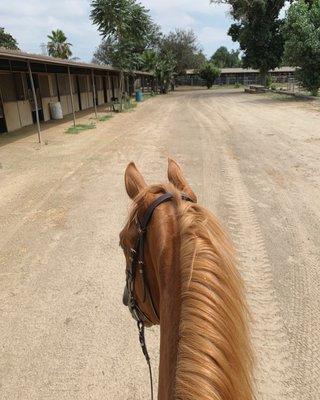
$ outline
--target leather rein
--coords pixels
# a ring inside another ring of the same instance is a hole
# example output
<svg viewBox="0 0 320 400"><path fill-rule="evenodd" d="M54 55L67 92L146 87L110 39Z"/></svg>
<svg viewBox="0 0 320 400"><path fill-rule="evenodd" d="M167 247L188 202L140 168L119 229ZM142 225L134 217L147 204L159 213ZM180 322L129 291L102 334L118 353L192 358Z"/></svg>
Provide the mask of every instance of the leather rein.
<svg viewBox="0 0 320 400"><path fill-rule="evenodd" d="M150 378L151 394L151 400L153 400L153 383L150 359L147 349L145 338L145 323L147 322L153 324L156 322L160 324L160 318L154 304L145 275L145 263L144 250L146 238L147 227L152 217L154 210L160 205L173 199L174 195L168 192L158 197L154 202L150 204L142 218L142 220L137 219L138 236L135 247L130 249L130 262L126 271L126 288L127 304L132 316L137 322L139 334L139 342L148 365ZM147 301L151 307L153 315L153 320L142 311L138 304L134 289L137 270L140 274L143 288L143 304ZM194 201L188 196L182 193L181 199L192 202Z"/></svg>

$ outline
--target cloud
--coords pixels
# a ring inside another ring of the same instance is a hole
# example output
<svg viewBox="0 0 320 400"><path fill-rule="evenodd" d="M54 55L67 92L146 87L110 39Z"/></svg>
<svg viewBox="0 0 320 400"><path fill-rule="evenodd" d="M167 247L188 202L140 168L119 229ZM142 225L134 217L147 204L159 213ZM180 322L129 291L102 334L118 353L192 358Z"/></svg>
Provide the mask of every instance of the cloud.
<svg viewBox="0 0 320 400"><path fill-rule="evenodd" d="M27 51L39 53L41 43L46 43L48 34L53 30L58 28L63 30L66 34L69 42L73 43L72 52L86 62L91 60L93 52L100 42L101 38L96 28L91 22L89 17L90 11L90 0L11 0L7 2L0 1L0 13L5 29L17 39L21 49ZM220 44L235 47L227 35L227 31L230 24L230 20L227 15L228 7L224 5L210 4L208 0L140 0L143 5L149 9L154 20L159 24L166 33L176 28L193 29L199 38L205 51L209 56Z"/></svg>
<svg viewBox="0 0 320 400"><path fill-rule="evenodd" d="M90 6L88 0L30 0L22 2L21 0L12 0L6 3L0 2L0 13L5 24L5 29L13 35L17 40L21 49L27 51L38 53L40 52L40 43L47 43L47 36L53 30L59 28L65 32L69 42L73 44L72 50L74 56L78 56L85 61L90 61L94 50L100 42L101 39L97 30L91 23L89 18Z"/></svg>
<svg viewBox="0 0 320 400"><path fill-rule="evenodd" d="M201 29L199 35L199 39L202 44L205 45L211 44L213 42L219 43L226 40L226 31L223 29L219 29L212 27L208 26Z"/></svg>
<svg viewBox="0 0 320 400"><path fill-rule="evenodd" d="M196 34L205 53L209 56L220 46L224 45L230 48L236 48L237 46L230 38L227 34L231 21L229 14L229 7L224 4L210 4L209 0L200 0L196 1L192 0L141 0L141 2L146 8L150 9L151 14L156 22L161 25L162 29L166 33L176 28L193 29Z"/></svg>

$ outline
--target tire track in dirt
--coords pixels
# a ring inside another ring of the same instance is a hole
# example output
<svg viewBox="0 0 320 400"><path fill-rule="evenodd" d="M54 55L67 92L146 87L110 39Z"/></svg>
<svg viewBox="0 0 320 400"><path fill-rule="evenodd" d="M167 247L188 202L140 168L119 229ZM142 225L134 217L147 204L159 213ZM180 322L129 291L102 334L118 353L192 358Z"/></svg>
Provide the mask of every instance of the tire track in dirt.
<svg viewBox="0 0 320 400"><path fill-rule="evenodd" d="M247 298L252 316L252 336L253 344L256 350L257 364L256 376L257 388L257 398L263 400L282 400L295 398L290 384L291 378L289 352L289 343L273 287L273 281L270 262L265 247L264 240L259 223L255 215L248 192L242 179L237 163L229 153L229 151L224 152L227 189L225 195L226 199L231 211L229 223L229 227L238 252L240 269L247 288Z"/></svg>
<svg viewBox="0 0 320 400"><path fill-rule="evenodd" d="M209 136L208 142L214 142L219 151L220 160L224 176L223 195L230 211L228 225L237 251L240 270L246 285L247 298L252 318L252 339L256 355L256 369L255 373L256 385L256 395L258 400L294 400L293 390L290 386L291 377L290 370L290 358L289 343L273 286L271 267L265 247L264 241L259 223L255 215L251 200L241 176L238 164L229 148L226 135L226 123L225 118L220 125L216 115L213 123L210 117L213 109L201 101L199 106L194 108L193 112L197 115L202 122L204 129L203 133ZM204 169L210 172L210 166L206 165ZM206 185L210 187L210 183L206 181Z"/></svg>
<svg viewBox="0 0 320 400"><path fill-rule="evenodd" d="M299 196L299 186L295 188L295 194L288 187L274 191L274 196L277 200L277 205L273 213L278 220L280 229L284 237L290 238L291 244L287 251L289 257L287 263L283 266L277 264L272 266L269 260L270 275L275 280L275 268L286 267L288 276L284 289L279 287L279 282L272 282L276 296L282 295L277 301L279 310L283 318L287 335L291 370L287 382L294 391L297 398L307 400L319 400L320 369L319 342L320 333L319 329L320 323L319 283L319 250L309 237L308 223L306 219L307 214L313 211L309 209L311 196ZM297 153L289 135L282 130L277 136L273 145L283 148L283 153L288 154L292 151L292 157L297 158ZM239 116L235 117L236 113L232 112L229 118L223 118L226 125L224 137L230 140L239 121ZM259 127L260 119L254 113L248 120L248 126ZM267 127L270 132L278 132L278 118ZM223 104L219 103L216 109L218 115L223 117L224 109ZM274 154L264 160L264 164L268 160L272 169ZM293 199L298 199L302 206L298 208ZM317 222L316 213L312 213L312 221ZM201 101L203 107L208 109L208 105ZM305 184L304 191L309 190L309 186ZM274 184L271 180L269 184L272 188ZM285 179L281 174L278 179ZM303 146L300 151L306 152ZM283 298L283 291L287 292ZM235 106L231 103L230 108ZM244 135L243 140L247 140Z"/></svg>
<svg viewBox="0 0 320 400"><path fill-rule="evenodd" d="M288 195L282 191L277 194L281 199L282 211L285 216L284 221L281 226L281 230L285 235L290 237L293 244L293 255L289 256L290 275L289 289L292 294L290 304L292 311L287 315L291 354L293 355L294 369L293 382L299 399L310 400L319 400L319 376L320 364L319 351L320 345L318 339L320 335L320 318L319 287L318 283L320 278L319 271L319 251L309 239L304 218L297 212L290 212L290 210L295 210L295 206ZM288 209L290 213L288 216Z"/></svg>

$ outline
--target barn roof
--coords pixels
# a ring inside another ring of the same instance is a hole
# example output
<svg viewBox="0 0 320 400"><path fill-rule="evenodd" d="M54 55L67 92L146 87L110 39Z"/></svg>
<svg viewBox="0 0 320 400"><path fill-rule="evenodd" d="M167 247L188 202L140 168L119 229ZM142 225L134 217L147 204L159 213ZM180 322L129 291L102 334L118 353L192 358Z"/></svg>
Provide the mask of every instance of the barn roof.
<svg viewBox="0 0 320 400"><path fill-rule="evenodd" d="M259 69L253 69L247 68L249 69L241 68L222 68L221 70L221 74L244 73L242 74L249 73L259 73ZM284 72L282 73L290 72L294 72L296 69L294 67L284 66L285 67L276 68L273 70L268 71L271 72ZM199 72L197 70L193 69L189 69L185 71L186 75L191 75L196 74Z"/></svg>
<svg viewBox="0 0 320 400"><path fill-rule="evenodd" d="M67 60L59 58L52 57L44 55L35 54L14 50L7 49L0 46L0 58L12 59L13 60L30 61L36 63L49 64L82 68L100 70L117 72L121 72L119 68L104 64L104 65L89 63L80 62L73 60ZM143 75L147 75L152 76L153 74L149 72L139 71L133 71L134 73Z"/></svg>

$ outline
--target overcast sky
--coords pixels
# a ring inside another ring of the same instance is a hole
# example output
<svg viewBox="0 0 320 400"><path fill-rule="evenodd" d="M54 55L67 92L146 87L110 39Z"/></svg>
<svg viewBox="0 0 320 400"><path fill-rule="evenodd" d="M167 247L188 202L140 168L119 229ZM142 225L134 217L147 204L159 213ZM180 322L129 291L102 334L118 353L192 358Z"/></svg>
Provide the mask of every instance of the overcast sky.
<svg viewBox="0 0 320 400"><path fill-rule="evenodd" d="M92 25L89 19L90 5L90 0L12 0L6 1L0 0L1 25L17 39L21 50L37 53L41 52L40 44L47 41L46 35L54 29L60 28L66 33L69 42L73 44L73 56L79 57L84 61L90 61L94 50L100 42L101 38L98 33L96 27ZM167 32L176 28L192 28L196 33L206 55L211 56L215 49L222 45L232 48L238 48L226 34L231 22L228 16L226 6L209 4L209 0L140 0L150 11L153 18L162 28L163 32Z"/></svg>

